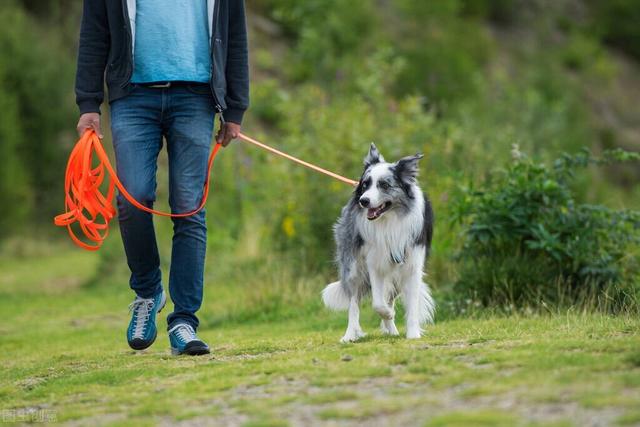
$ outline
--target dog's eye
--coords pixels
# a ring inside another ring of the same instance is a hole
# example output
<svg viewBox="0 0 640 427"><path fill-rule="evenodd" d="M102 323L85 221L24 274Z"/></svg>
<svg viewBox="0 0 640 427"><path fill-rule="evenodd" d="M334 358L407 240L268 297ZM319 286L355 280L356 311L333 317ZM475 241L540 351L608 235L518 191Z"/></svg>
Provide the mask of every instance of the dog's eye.
<svg viewBox="0 0 640 427"><path fill-rule="evenodd" d="M385 190L389 189L390 185L388 182L384 181L380 181L378 184L379 188L383 190Z"/></svg>
<svg viewBox="0 0 640 427"><path fill-rule="evenodd" d="M364 182L363 184L363 188L366 189L370 186L371 182L371 178L367 178Z"/></svg>

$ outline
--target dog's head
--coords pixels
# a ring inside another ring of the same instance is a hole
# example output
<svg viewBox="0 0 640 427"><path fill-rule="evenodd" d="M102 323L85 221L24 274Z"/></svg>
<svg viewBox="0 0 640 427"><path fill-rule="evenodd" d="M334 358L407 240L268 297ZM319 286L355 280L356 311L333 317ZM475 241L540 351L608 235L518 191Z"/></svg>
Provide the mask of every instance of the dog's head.
<svg viewBox="0 0 640 427"><path fill-rule="evenodd" d="M418 169L418 161L424 156L420 154L403 158L394 163L387 163L376 147L372 142L368 153L364 160L364 170L355 193L355 200L362 209L366 211L367 220L376 220L386 213L396 208L409 209L410 205L415 197L415 186Z"/></svg>

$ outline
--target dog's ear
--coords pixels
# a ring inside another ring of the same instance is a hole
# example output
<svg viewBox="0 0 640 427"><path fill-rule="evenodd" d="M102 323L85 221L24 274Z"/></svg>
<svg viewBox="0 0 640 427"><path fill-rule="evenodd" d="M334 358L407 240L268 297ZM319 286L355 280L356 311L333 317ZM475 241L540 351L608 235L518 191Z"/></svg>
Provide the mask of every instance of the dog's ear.
<svg viewBox="0 0 640 427"><path fill-rule="evenodd" d="M417 177L419 168L418 167L418 161L423 158L423 154L415 154L417 155L405 157L397 161L394 167L394 171L397 177L404 182L408 182L413 180Z"/></svg>
<svg viewBox="0 0 640 427"><path fill-rule="evenodd" d="M366 168L374 164L385 161L383 157L379 152L377 148L374 143L371 143L371 145L368 153L364 160L364 164L365 168Z"/></svg>

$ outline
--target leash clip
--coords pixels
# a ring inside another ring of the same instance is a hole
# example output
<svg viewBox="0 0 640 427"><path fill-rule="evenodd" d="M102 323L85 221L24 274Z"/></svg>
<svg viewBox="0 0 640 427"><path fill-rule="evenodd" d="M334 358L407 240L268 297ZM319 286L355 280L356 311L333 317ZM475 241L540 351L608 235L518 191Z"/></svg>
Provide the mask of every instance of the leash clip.
<svg viewBox="0 0 640 427"><path fill-rule="evenodd" d="M223 123L223 126L226 122L223 116L223 111L222 107L218 104L217 103L215 107L218 112L220 121L222 125Z"/></svg>

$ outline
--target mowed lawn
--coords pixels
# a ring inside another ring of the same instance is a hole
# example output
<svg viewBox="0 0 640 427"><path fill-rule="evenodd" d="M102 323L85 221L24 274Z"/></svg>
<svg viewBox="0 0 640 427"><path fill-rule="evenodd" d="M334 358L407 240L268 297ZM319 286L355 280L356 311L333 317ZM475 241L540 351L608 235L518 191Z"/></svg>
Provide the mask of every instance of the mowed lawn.
<svg viewBox="0 0 640 427"><path fill-rule="evenodd" d="M370 308L364 309L363 326L369 335L359 343L344 345L338 342L345 325L345 314L303 309L300 315L256 320L205 322L198 333L213 347L211 356L193 357L171 357L165 330L165 312L161 313L159 338L148 351L135 353L126 346L127 305L132 301L125 277L115 276L96 287L83 284L96 267L97 255L76 250L38 257L0 259L0 367L0 414L4 422L54 421L70 425L166 425L277 426L340 425L387 426L640 425L640 319L571 313L561 315L464 318L439 320L420 341L381 336ZM246 284L209 282L203 314L227 303L233 304L234 286L246 296ZM316 293L323 283L310 283Z"/></svg>

